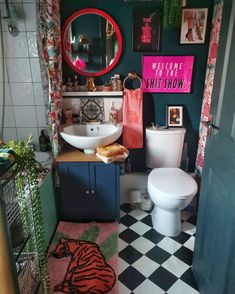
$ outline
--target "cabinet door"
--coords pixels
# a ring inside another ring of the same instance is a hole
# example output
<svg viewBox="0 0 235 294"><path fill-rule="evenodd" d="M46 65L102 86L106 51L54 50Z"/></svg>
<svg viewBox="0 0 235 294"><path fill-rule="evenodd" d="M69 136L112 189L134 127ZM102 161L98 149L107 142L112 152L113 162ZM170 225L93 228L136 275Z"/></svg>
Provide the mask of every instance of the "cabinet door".
<svg viewBox="0 0 235 294"><path fill-rule="evenodd" d="M119 219L119 165L114 164L94 163L90 163L91 185L91 190L94 193L93 219L103 221Z"/></svg>
<svg viewBox="0 0 235 294"><path fill-rule="evenodd" d="M92 209L92 198L90 192L90 180L89 163L59 163L59 171L61 186L61 218L64 220L76 221L91 220L92 218L91 210Z"/></svg>

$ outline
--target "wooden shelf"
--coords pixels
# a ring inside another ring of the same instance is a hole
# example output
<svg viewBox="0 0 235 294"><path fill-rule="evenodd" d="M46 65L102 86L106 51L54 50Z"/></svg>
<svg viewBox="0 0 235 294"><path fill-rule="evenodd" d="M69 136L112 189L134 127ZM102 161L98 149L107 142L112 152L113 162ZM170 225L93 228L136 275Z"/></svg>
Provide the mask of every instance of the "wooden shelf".
<svg viewBox="0 0 235 294"><path fill-rule="evenodd" d="M92 92L86 91L79 91L77 92L63 92L63 97L95 97L99 96L106 97L110 97L123 96L123 92L121 91L96 91Z"/></svg>

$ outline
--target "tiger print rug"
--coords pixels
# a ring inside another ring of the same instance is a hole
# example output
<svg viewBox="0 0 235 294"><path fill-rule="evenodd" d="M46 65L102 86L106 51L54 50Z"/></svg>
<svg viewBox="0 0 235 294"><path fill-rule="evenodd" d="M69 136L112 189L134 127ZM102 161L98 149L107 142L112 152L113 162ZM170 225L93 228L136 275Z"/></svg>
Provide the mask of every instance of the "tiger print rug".
<svg viewBox="0 0 235 294"><path fill-rule="evenodd" d="M114 294L118 294L118 285L117 281L118 277L118 223L80 223L60 222L58 226L49 249L48 257L48 261L50 284L50 293L68 293L73 294L77 293L90 294L101 294L105 293Z"/></svg>

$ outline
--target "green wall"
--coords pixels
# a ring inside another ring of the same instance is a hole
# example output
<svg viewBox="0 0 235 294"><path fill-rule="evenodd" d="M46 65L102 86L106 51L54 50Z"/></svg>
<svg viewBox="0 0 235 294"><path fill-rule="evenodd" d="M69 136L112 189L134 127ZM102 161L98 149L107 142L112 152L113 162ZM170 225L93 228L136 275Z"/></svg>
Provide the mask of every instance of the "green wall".
<svg viewBox="0 0 235 294"><path fill-rule="evenodd" d="M144 124L149 126L151 121L154 121L161 125L165 125L166 113L166 104L175 104L184 105L184 125L186 128L186 139L188 144L189 168L192 172L194 170L197 148L198 136L198 132L205 77L208 50L210 27L214 4L214 0L187 0L188 7L193 8L209 8L207 32L206 40L205 44L193 45L179 45L180 29L176 28L170 29L162 29L160 41L160 51L156 52L146 53L133 52L132 47L132 29L133 7L158 7L162 9L162 1L151 1L145 2L141 1L127 2L123 0L81 0L77 1L71 0L61 0L61 14L62 24L74 11L84 8L93 7L103 10L112 16L118 24L122 33L123 39L123 48L122 55L118 64L114 69L106 75L96 79L96 84L102 84L111 77L115 73L119 73L124 78L130 71L134 71L141 75L142 71L142 55L194 55L195 59L191 92L190 94L144 94ZM145 150L136 150L132 149L130 153L133 171L143 170L145 167ZM64 62L63 66L64 76L67 77L76 74ZM85 85L85 79L81 76L81 83Z"/></svg>

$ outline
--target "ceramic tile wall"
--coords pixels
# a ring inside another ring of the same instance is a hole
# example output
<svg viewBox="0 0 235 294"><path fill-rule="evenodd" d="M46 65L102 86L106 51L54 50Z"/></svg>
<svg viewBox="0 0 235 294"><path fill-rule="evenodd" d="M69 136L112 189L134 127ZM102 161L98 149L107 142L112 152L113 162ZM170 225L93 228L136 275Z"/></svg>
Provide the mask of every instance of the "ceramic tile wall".
<svg viewBox="0 0 235 294"><path fill-rule="evenodd" d="M109 120L109 113L112 105L112 101L114 103L114 107L118 110L118 120L121 121L122 121L122 104L123 100L124 99L115 97L115 98L110 97L108 98L103 98L104 102L104 119L107 123ZM75 113L79 112L80 108L80 99L84 99L82 98L63 98L63 109L69 108L72 109L72 112Z"/></svg>
<svg viewBox="0 0 235 294"><path fill-rule="evenodd" d="M31 132L33 135L33 141L38 149L38 139L41 129L46 129L46 115L43 96L39 62L36 40L36 0L8 0L14 14L16 14L15 23L19 33L15 38L8 33L7 20L2 19L3 34L5 57L5 72L6 78L5 82L6 90L5 113L4 136L4 140L7 141L11 139L22 140L26 139ZM2 93L3 82L2 71L2 67L3 57L0 49L0 118L2 115L3 100ZM0 7L2 16L6 15L4 0L0 0Z"/></svg>

